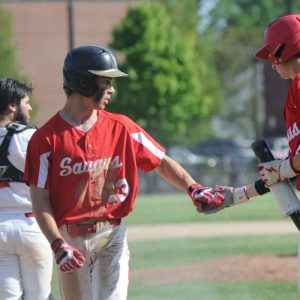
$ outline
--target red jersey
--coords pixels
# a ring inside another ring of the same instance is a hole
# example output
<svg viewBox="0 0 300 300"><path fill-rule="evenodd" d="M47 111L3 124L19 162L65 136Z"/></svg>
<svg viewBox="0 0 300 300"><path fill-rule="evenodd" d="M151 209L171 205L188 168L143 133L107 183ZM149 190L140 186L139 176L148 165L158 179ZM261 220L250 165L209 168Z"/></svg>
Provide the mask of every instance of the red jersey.
<svg viewBox="0 0 300 300"><path fill-rule="evenodd" d="M287 131L287 137L289 145L289 157L291 158L296 155L300 153L300 74L298 74L292 81L289 87L288 94L286 100L285 108L284 112ZM297 189L300 190L300 176L298 176L297 183Z"/></svg>
<svg viewBox="0 0 300 300"><path fill-rule="evenodd" d="M24 178L27 183L45 189L49 190L50 201L54 216L58 226L67 223L78 223L86 220L119 219L128 215L133 209L138 187L138 167L145 172L151 171L159 165L165 153L165 149L140 127L126 116L99 111L98 120L88 132L84 132L73 127L63 120L58 113L39 129L33 135L28 146Z"/></svg>

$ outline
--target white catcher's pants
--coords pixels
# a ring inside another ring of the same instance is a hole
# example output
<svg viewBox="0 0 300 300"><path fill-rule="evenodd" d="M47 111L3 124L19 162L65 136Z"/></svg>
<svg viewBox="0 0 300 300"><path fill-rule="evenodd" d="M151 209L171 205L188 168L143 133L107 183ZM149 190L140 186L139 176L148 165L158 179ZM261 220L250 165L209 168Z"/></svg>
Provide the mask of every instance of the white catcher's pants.
<svg viewBox="0 0 300 300"><path fill-rule="evenodd" d="M84 266L71 273L65 273L58 270L58 281L62 300L124 300L127 298L129 265L129 253L126 234L126 229L123 221L117 226L112 226L107 222L100 222L96 233L75 237L71 237L68 233L65 224L59 228L62 235L68 243L79 250L84 255L86 260Z"/></svg>
<svg viewBox="0 0 300 300"><path fill-rule="evenodd" d="M0 215L0 300L17 300L21 299L26 300L46 300L49 296L51 289L52 266L53 256L49 243L41 232L35 218L27 218L24 214Z"/></svg>

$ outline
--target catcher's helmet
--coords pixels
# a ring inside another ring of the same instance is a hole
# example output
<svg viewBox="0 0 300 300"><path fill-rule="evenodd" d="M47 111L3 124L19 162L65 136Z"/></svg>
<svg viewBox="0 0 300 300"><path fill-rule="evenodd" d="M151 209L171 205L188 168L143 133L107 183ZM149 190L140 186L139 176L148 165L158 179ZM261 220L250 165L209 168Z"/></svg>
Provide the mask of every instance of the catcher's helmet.
<svg viewBox="0 0 300 300"><path fill-rule="evenodd" d="M114 56L110 50L101 47L88 45L90 46L82 46L72 49L67 55L64 61L63 70L63 75L64 87L84 96L89 97L95 94L99 88L96 82L97 76L112 77L128 76L119 70Z"/></svg>
<svg viewBox="0 0 300 300"><path fill-rule="evenodd" d="M290 14L277 19L270 24L268 26L265 30L264 36L264 40L262 48L256 53L256 57L263 59L268 60L273 63L279 64L287 60L295 55L300 52L300 14Z"/></svg>

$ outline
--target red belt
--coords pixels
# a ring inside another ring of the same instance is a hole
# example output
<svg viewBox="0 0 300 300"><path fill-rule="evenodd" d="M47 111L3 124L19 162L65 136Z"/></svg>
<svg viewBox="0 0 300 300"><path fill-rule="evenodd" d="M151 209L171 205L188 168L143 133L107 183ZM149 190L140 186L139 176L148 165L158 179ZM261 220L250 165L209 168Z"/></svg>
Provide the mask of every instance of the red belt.
<svg viewBox="0 0 300 300"><path fill-rule="evenodd" d="M98 222L88 223L67 224L66 225L67 231L70 235L75 236L80 236L88 234L95 233L99 227L96 225L98 225L101 223L103 223L104 227L106 222L113 227L119 225L121 221L120 219L116 220L103 220Z"/></svg>
<svg viewBox="0 0 300 300"><path fill-rule="evenodd" d="M24 217L30 218L34 217L34 213L30 212L23 214L26 216Z"/></svg>

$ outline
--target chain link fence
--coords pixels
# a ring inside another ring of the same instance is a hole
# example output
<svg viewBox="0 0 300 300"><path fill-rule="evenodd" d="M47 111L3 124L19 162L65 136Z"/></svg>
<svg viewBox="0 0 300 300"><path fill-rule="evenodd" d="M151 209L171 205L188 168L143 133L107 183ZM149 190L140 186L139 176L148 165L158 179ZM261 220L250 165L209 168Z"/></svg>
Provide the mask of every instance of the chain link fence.
<svg viewBox="0 0 300 300"><path fill-rule="evenodd" d="M237 187L255 181L260 178L256 167L258 163L256 159L236 159L224 156L216 161L215 164L211 164L209 160L205 163L187 163L181 164L192 176L195 180L205 186L224 185ZM145 173L139 171L139 193L147 194L164 193L171 193L178 192L178 190L163 179L155 172Z"/></svg>

